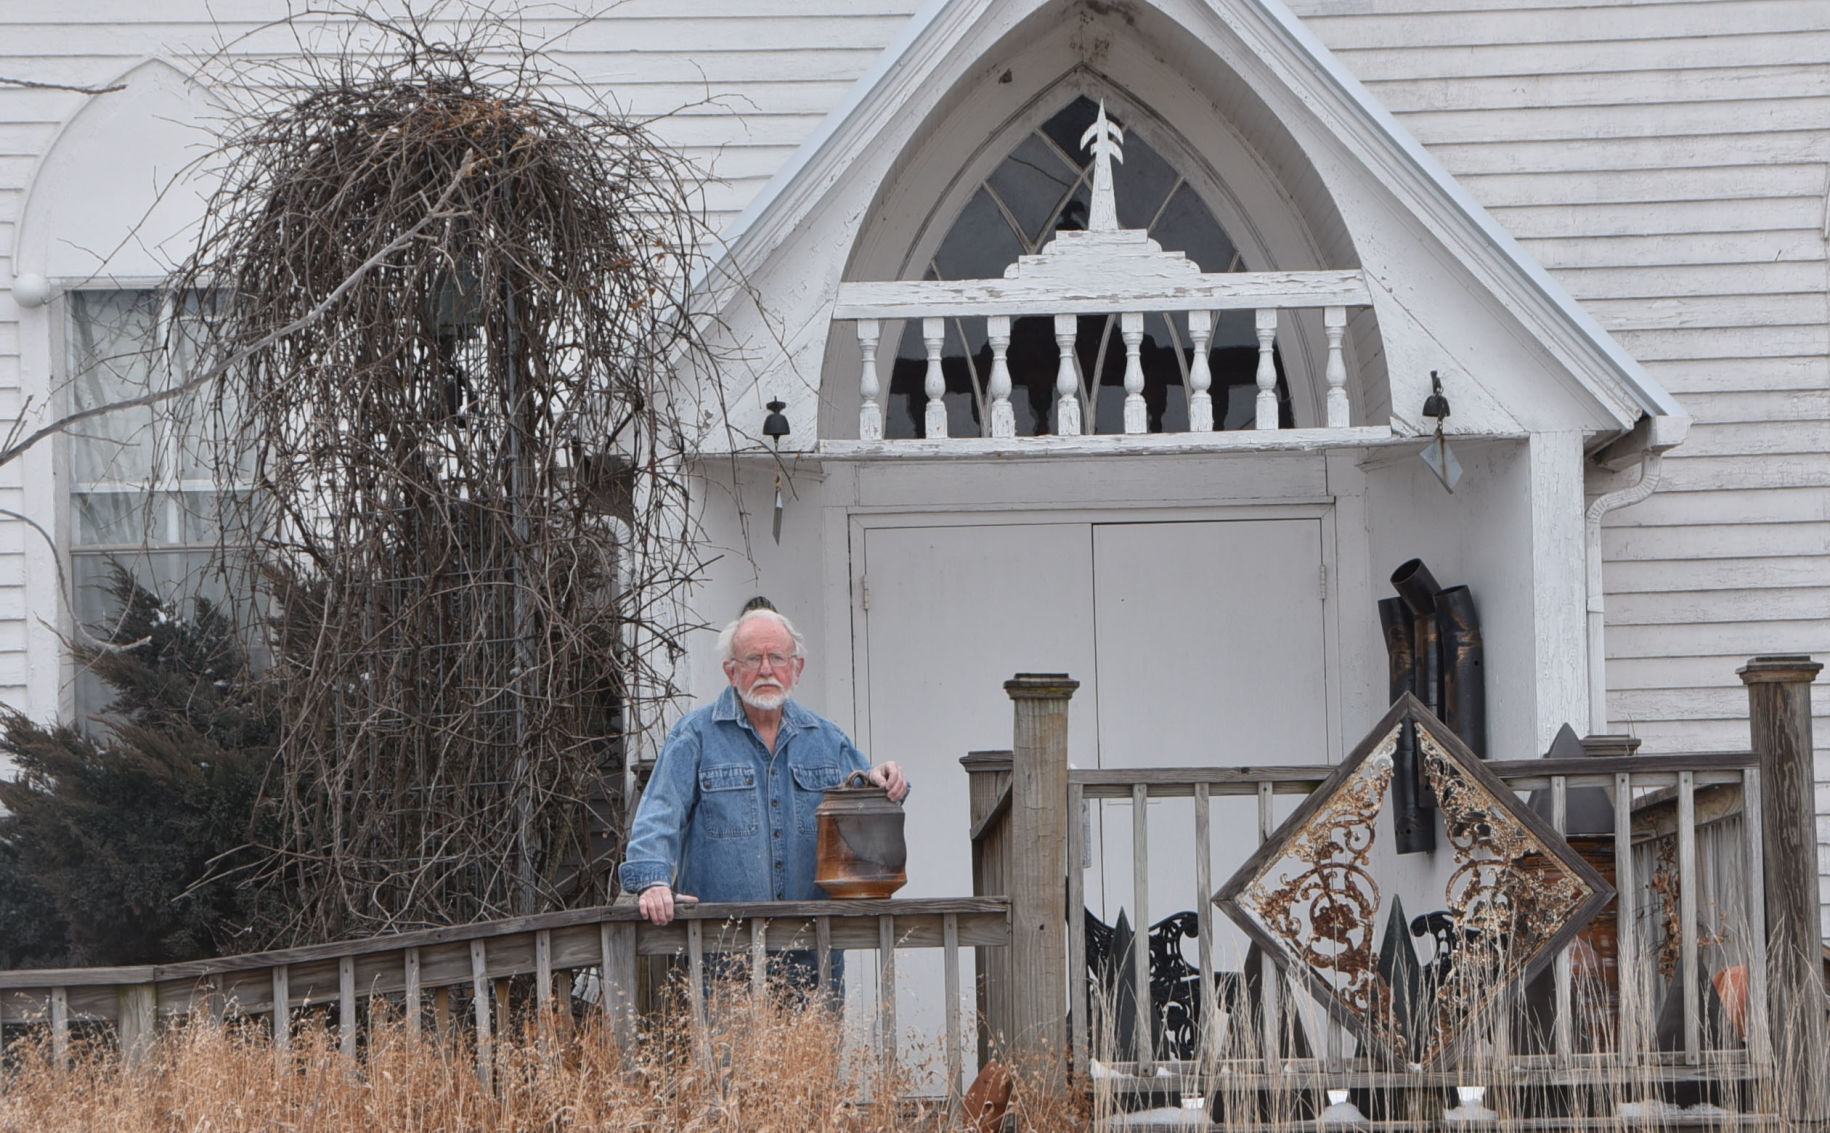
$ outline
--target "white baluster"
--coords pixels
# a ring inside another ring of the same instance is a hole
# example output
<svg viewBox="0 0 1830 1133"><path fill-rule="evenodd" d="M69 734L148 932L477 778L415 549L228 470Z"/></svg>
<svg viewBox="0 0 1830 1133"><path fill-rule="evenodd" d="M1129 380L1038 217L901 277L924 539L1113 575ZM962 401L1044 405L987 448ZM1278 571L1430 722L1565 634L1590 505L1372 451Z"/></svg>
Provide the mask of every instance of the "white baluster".
<svg viewBox="0 0 1830 1133"><path fill-rule="evenodd" d="M1350 422L1349 404L1345 384L1346 376L1343 354L1343 340L1346 321L1345 307L1332 306L1324 309L1324 324L1327 346L1325 375L1327 388L1326 419L1328 428L1347 428Z"/></svg>
<svg viewBox="0 0 1830 1133"><path fill-rule="evenodd" d="M1188 330L1193 348L1189 379L1190 383L1189 418L1191 432L1212 431L1214 427L1209 350L1212 326L1212 313L1204 310L1192 310L1187 313Z"/></svg>
<svg viewBox="0 0 1830 1133"><path fill-rule="evenodd" d="M923 335L927 356L927 366L924 384L926 400L924 435L928 438L943 438L947 436L947 413L945 401L945 381L941 360L945 329L945 320L941 318L923 318Z"/></svg>
<svg viewBox="0 0 1830 1133"><path fill-rule="evenodd" d="M1128 434L1140 434L1147 431L1147 412L1142 392L1144 384L1140 355L1144 317L1142 312L1123 312L1120 316L1121 337L1126 350L1126 366L1123 379L1126 396L1124 407L1124 431Z"/></svg>
<svg viewBox="0 0 1830 1133"><path fill-rule="evenodd" d="M1278 428L1278 410L1275 389L1275 368L1273 360L1273 349L1279 312L1273 308L1255 311L1255 327L1259 350L1256 378L1255 428L1261 430Z"/></svg>
<svg viewBox="0 0 1830 1133"><path fill-rule="evenodd" d="M1007 363L1007 352L1011 331L1011 321L1009 316L990 316L987 320L987 337L992 350L992 361L988 384L990 400L990 435L994 438L1014 438L1014 415L1010 400L1012 382Z"/></svg>
<svg viewBox="0 0 1830 1133"><path fill-rule="evenodd" d="M876 360L876 353L880 335L880 322L874 319L859 319L856 324L856 331L862 358L860 381L861 401L859 427L859 439L869 441L881 440L883 436L883 418L879 400L881 389Z"/></svg>
<svg viewBox="0 0 1830 1133"><path fill-rule="evenodd" d="M1077 330L1077 315L1054 315L1054 330L1059 352L1059 364L1056 382L1058 409L1057 435L1072 436L1081 434L1081 419L1078 398L1078 379L1074 358L1074 349Z"/></svg>

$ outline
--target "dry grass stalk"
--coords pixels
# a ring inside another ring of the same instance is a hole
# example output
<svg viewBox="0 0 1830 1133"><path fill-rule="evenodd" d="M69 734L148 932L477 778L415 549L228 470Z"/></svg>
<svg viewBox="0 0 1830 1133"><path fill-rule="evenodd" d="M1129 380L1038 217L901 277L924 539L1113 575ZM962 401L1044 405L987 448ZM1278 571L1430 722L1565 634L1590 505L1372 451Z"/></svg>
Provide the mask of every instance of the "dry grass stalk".
<svg viewBox="0 0 1830 1133"><path fill-rule="evenodd" d="M302 1026L281 1066L260 1027L212 1026L200 1019L167 1030L141 1065L127 1067L101 1046L83 1049L67 1069L54 1065L48 1043L21 1044L0 1087L0 1129L44 1131L107 1129L124 1133L206 1130L532 1130L537 1129L875 1133L962 1128L938 1104L886 1103L901 1083L860 1070L837 1014L822 1008L793 1008L770 998L755 1003L745 991L716 997L710 1015L710 1067L681 1014L661 1019L635 1048L624 1051L594 1016L578 1023L563 1013L548 1020L548 1039L533 1019L525 1020L514 1039L495 1043L494 1090L486 1089L477 1078L473 1049L465 1035L411 1039L395 1020L366 1027L360 1060L343 1057L334 1029ZM1074 1108L1061 1099L1030 1099L1026 1129L1072 1128L1056 1119Z"/></svg>

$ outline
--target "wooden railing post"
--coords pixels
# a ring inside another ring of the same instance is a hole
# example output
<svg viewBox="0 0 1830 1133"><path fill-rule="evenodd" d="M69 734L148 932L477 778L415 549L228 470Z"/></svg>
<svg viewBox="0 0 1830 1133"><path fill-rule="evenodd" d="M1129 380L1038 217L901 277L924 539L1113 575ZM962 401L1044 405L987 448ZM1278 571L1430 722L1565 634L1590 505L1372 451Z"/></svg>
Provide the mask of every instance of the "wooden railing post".
<svg viewBox="0 0 1830 1133"><path fill-rule="evenodd" d="M972 751L959 760L968 776L968 810L974 897L1007 896L1009 863L1008 794L1013 753L1007 751ZM1005 956L1008 950L980 946L975 948L975 993L978 1021L978 1060L981 1066L996 1056L992 1042L1009 1033L1009 971Z"/></svg>
<svg viewBox="0 0 1830 1133"><path fill-rule="evenodd" d="M1821 973L1820 906L1815 812L1810 687L1823 666L1805 655L1755 657L1739 671L1749 695L1751 746L1760 758L1770 1017L1778 1066L1778 1103L1787 1118L1810 1120L1830 1114L1823 1074L1830 1045L1826 1031L1824 986Z"/></svg>
<svg viewBox="0 0 1830 1133"><path fill-rule="evenodd" d="M123 985L117 989L118 1041L121 1059L128 1065L134 1065L145 1059L151 1052L156 1033L156 985L150 984Z"/></svg>
<svg viewBox="0 0 1830 1133"><path fill-rule="evenodd" d="M1080 685L1065 674L1019 674L1004 686L1014 705L1013 755L1010 792L1008 896L1011 904L1011 945L1009 952L1011 1015L1006 1036L1015 1053L1032 1060L1045 1088L1060 1088L1068 1050L1065 1002L1067 970L1065 887L1067 830L1069 699Z"/></svg>

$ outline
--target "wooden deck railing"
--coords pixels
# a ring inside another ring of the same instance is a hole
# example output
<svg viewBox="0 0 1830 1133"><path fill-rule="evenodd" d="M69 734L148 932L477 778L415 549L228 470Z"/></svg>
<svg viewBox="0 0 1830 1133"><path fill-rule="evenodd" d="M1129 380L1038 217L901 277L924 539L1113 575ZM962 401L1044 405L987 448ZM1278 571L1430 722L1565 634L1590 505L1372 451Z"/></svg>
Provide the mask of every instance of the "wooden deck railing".
<svg viewBox="0 0 1830 1133"><path fill-rule="evenodd" d="M1619 969L1624 988L1617 1017L1604 1032L1607 1053L1580 1051L1573 1029L1571 945L1557 957L1550 1049L1540 1055L1517 1055L1515 1069L1555 1070L1608 1061L1627 1067L1707 1067L1709 1077L1770 1064L1771 1039L1765 1011L1765 940L1746 926L1764 923L1761 886L1743 885L1732 896L1742 907L1715 910L1714 936L1727 932L1747 955L1750 1015L1745 1042L1726 1047L1705 1045L1700 984L1695 978L1683 982L1681 1050L1663 1053L1649 1048L1657 999L1648 993L1657 951L1676 958L1680 971L1696 972L1702 931L1700 897L1704 872L1695 802L1698 791L1726 787L1736 796L1731 809L1716 814L1711 842L1719 853L1732 852L1736 872L1755 878L1763 875L1759 821L1743 821L1743 813L1757 813L1761 781L1757 756L1748 752L1565 761L1534 760L1487 764L1522 799L1539 789L1562 801L1572 788L1603 787L1617 800L1614 844L1620 948ZM1191 906L1199 919L1197 970L1212 975L1216 912L1210 900L1218 881L1212 876L1211 799L1229 797L1256 798L1258 842L1274 830L1273 796L1308 794L1334 770L1330 767L1079 770L1069 771L1069 813L1076 813L1084 800L1122 800L1131 803L1131 915L1141 935L1157 914L1149 854L1151 822L1138 820L1151 800L1192 798L1195 818L1186 856L1195 863L1194 891L1169 898L1176 907ZM1348 1069L1339 1024L1330 1022L1326 1054L1308 1060L1286 1058L1274 1037L1281 1032L1282 980L1259 980L1259 1001L1250 1013L1262 1030L1262 1070L1269 1074ZM1146 1076L1154 1073L1149 950L1140 946L1132 952L1137 1061L1126 1069ZM1088 979L1069 979L1075 1060L1084 1067L1090 1051ZM1087 972L1085 921L1068 917L1069 972ZM1651 886L1652 843L1674 840L1675 873ZM1214 980L1203 980L1200 1016L1210 1024L1221 1016ZM1068 907L1083 906L1082 870L1068 870ZM1675 819L1654 824L1644 805L1675 801ZM1069 824L1068 857L1078 861L1084 849L1079 825ZM1221 1066L1210 1056L1200 1070L1248 1071L1248 1066ZM1554 803L1553 825L1563 830L1564 804ZM1654 939L1666 928L1676 929L1674 942ZM1237 862L1217 866L1226 875ZM1107 855L1127 848L1107 845ZM1211 1035L1204 1047L1219 1049ZM1751 812L1739 800L1754 799Z"/></svg>
<svg viewBox="0 0 1830 1133"><path fill-rule="evenodd" d="M359 940L176 964L0 972L0 1024L45 1026L58 1059L68 1056L73 1026L98 1023L113 1029L124 1058L141 1056L163 1020L201 1015L211 1018L267 1016L276 1048L288 1047L297 1010L333 1004L343 1051L356 1055L361 1005L378 997L390 1000L410 1033L418 1034L428 993L442 1022L449 1022L450 988L468 988L479 1075L490 1079L492 1036L509 1010L509 978L533 976L535 1006L546 1008L556 1000L555 974L590 969L597 977L597 1003L623 1041L633 1040L638 956L680 956L686 963L694 1016L704 1022L707 955L748 953L751 985L761 990L765 965L754 962L767 951L792 948L816 949L821 987L831 987L829 949L876 951L879 980L878 1033L882 1057L892 1065L898 1056L894 990L897 953L906 949L942 949L947 997L945 1052L951 1083L958 1083L964 1058L959 998L959 948L1005 945L1009 940L1008 905L1002 897L947 900L867 900L681 905L676 922L661 928L642 921L633 905L604 906Z"/></svg>
<svg viewBox="0 0 1830 1133"><path fill-rule="evenodd" d="M1573 960L1580 939L1561 949L1551 969L1550 1024L1532 1049L1510 1049L1507 1027L1481 1056L1505 1081L1565 1088L1610 1082L1751 1082L1788 1117L1807 1117L1821 1109L1825 995L1819 973L1797 958L1817 955L1816 860L1812 834L1809 687L1818 667L1804 657L1758 658L1745 669L1755 751L1661 755L1605 755L1608 737L1586 745L1590 757L1485 763L1524 802L1536 792L1554 831L1566 834L1571 792L1599 787L1613 809L1612 833L1596 850L1612 859L1618 926L1618 995L1579 994ZM1067 954L1053 985L1067 987L1070 1063L1084 1073L1095 1058L1083 872L1089 841L1077 817L1088 800L1129 802L1131 912L1138 938L1128 977L1138 1007L1131 1039L1137 1058L1104 1069L1139 1082L1167 1073L1185 1082L1259 1084L1266 1089L1373 1086L1444 1087L1466 1084L1464 1072L1388 1072L1373 1060L1344 1058L1344 1030L1324 1021L1317 1054L1293 1057L1284 1026L1289 992L1283 978L1262 978L1231 1024L1256 1029L1252 1063L1222 1058L1249 1044L1222 1044L1206 1032L1196 1060L1159 1061L1151 1021L1150 950L1142 945L1163 891L1151 864L1151 836L1163 838L1163 820L1141 818L1152 800L1192 799L1193 820L1182 861L1193 863L1192 889L1173 900L1196 914L1201 1017L1210 1029L1221 1016L1214 955L1217 911L1208 898L1240 862L1211 861L1215 799L1255 799L1257 843L1277 826L1276 795L1308 795L1335 771L1329 766L1067 769L1065 727L1072 682L1055 676L1050 722L1056 746L1044 753L1025 751L1023 736L1040 728L1019 711L1014 752L977 752L962 761L969 773L975 893L1005 894L1037 862L1063 861L1066 886L1053 923L1066 926ZM1016 1034L1016 968L1033 960L1015 953L980 978L980 1010L988 1032ZM1018 836L1013 823L1040 781L1038 757L1061 768L1061 830ZM1697 975L1704 948L1723 950L1714 969L1742 968L1746 986L1726 988L1734 1017L1711 1027L1705 999L1728 1002ZM1105 868L1124 876L1126 846L1103 845ZM1659 987L1677 1013L1657 1042Z"/></svg>

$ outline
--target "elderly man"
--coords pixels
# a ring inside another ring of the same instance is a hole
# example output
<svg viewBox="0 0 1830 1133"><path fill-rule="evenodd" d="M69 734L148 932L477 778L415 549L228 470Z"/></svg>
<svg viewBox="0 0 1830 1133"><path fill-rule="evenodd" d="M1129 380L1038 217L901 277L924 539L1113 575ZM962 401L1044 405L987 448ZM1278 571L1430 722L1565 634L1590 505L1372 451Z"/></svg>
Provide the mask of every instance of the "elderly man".
<svg viewBox="0 0 1830 1133"><path fill-rule="evenodd" d="M900 766L890 761L874 769L838 727L790 699L805 667L803 640L788 619L769 607L749 609L720 633L718 644L729 685L715 702L690 712L670 732L636 816L620 878L625 891L637 893L642 917L660 926L673 920L676 884L681 892L708 901L809 900L827 896L814 883L817 847L814 813L825 791L862 769L898 803L909 790Z"/></svg>

